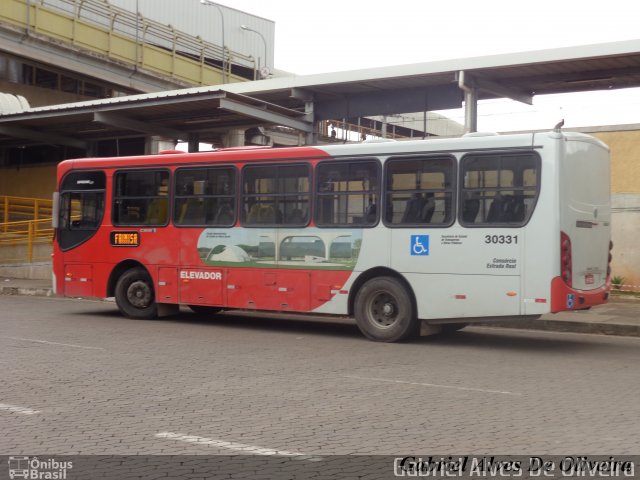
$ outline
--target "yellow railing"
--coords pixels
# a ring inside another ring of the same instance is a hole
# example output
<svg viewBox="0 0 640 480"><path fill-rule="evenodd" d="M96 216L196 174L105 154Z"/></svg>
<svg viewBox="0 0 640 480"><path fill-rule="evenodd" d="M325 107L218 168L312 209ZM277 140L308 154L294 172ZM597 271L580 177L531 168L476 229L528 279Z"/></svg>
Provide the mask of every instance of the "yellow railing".
<svg viewBox="0 0 640 480"><path fill-rule="evenodd" d="M51 245L53 234L53 229L51 225L52 209L52 200L48 199L31 198L0 195L0 263L29 262L50 259L50 248L46 248Z"/></svg>
<svg viewBox="0 0 640 480"><path fill-rule="evenodd" d="M238 63L249 66L255 70L256 63L254 58L202 40L199 36L193 36L131 12L114 6L105 0L1 0L0 22L5 22L24 30L26 35L37 34L70 44L77 48L146 70L194 85L210 85L244 81L248 80L231 73L231 64Z"/></svg>
<svg viewBox="0 0 640 480"><path fill-rule="evenodd" d="M50 260L50 249L45 247L51 245L53 236L53 229L51 225L51 217L46 219L25 221L9 222L3 223L0 233L0 263L25 262L31 262L39 260Z"/></svg>
<svg viewBox="0 0 640 480"><path fill-rule="evenodd" d="M31 220L50 219L52 216L52 200L46 199L32 198L0 195L0 232L7 232L9 222L13 222Z"/></svg>

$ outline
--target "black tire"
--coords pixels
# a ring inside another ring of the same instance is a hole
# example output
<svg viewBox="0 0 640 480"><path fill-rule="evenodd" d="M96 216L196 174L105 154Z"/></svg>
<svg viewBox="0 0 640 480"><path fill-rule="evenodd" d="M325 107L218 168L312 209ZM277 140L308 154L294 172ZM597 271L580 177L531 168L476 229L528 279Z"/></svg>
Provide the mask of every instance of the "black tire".
<svg viewBox="0 0 640 480"><path fill-rule="evenodd" d="M402 283L393 277L378 277L368 281L361 287L356 296L354 311L357 325L363 334L371 340L383 342L392 342L404 340L417 336L419 332L420 322L417 318L413 302L409 293Z"/></svg>
<svg viewBox="0 0 640 480"><path fill-rule="evenodd" d="M451 334L456 332L464 328L469 324L466 323L455 323L451 324L445 324L441 325L443 335L444 334Z"/></svg>
<svg viewBox="0 0 640 480"><path fill-rule="evenodd" d="M148 273L144 268L138 267L126 271L117 281L115 289L115 295L116 303L121 313L128 318L141 319L151 319L157 317L157 306L152 279Z"/></svg>
<svg viewBox="0 0 640 480"><path fill-rule="evenodd" d="M188 305L188 306L195 314L202 315L214 315L220 312L222 309L218 307L205 306L197 305Z"/></svg>

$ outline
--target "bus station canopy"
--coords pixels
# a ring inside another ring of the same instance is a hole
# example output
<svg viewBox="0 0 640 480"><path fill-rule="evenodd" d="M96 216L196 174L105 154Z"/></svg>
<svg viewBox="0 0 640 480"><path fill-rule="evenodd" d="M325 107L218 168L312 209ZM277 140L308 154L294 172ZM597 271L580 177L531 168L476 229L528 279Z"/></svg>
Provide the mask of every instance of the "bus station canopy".
<svg viewBox="0 0 640 480"><path fill-rule="evenodd" d="M640 87L640 39L618 42L526 52L301 76L287 76L258 81L201 87L34 108L0 115L0 147L46 144L67 145L82 149L96 140L152 135L183 141L196 137L203 142L215 142L223 132L233 128L278 125L309 135L314 131L315 121L335 119L355 119L361 117L460 108L464 102L494 98L508 98L530 104L535 95Z"/></svg>

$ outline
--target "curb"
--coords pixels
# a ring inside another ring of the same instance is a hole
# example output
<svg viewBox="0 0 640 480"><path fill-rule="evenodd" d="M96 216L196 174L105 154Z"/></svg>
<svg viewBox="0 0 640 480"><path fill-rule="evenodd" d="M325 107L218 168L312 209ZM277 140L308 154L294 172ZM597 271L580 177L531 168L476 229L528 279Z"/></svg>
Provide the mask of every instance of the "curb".
<svg viewBox="0 0 640 480"><path fill-rule="evenodd" d="M617 336L640 337L640 325L617 324L613 324L597 322L583 322L537 319L539 320L507 321L501 321L481 323L475 323L474 326L481 326L485 327L548 331L575 333L595 334Z"/></svg>

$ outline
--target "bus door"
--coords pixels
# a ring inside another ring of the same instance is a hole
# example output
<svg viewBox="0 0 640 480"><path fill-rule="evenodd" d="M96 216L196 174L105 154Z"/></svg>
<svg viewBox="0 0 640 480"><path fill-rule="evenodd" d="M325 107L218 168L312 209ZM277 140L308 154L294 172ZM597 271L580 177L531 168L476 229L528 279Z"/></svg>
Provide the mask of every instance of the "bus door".
<svg viewBox="0 0 640 480"><path fill-rule="evenodd" d="M179 256L180 262L177 269L164 269L166 277L174 277L177 288L178 303L190 305L224 306L224 282L225 270L222 264L209 260L213 255L206 242L201 242L214 230L198 228L175 228L176 234L180 236L180 241L176 242L179 246ZM167 286L171 281L167 279Z"/></svg>
<svg viewBox="0 0 640 480"><path fill-rule="evenodd" d="M171 244L179 245L179 265L177 273L177 279L179 303L190 305L224 306L225 267L233 266L239 258L233 255L233 248L230 233L235 230L231 228L235 221L235 171L233 167L221 166L220 167L178 168L175 173L175 183L173 217L174 230L177 240ZM229 250L223 253L228 246Z"/></svg>
<svg viewBox="0 0 640 480"><path fill-rule="evenodd" d="M227 304L234 307L287 311L308 311L310 306L310 274L305 271L304 242L292 242L292 232L304 232L309 219L311 169L308 164L292 164L270 165L256 164L245 166L242 170L242 205L240 215L242 225L248 228L231 228L229 243L215 255L223 256L227 254L237 258L239 269L229 269L227 276Z"/></svg>
<svg viewBox="0 0 640 480"><path fill-rule="evenodd" d="M82 171L69 173L63 180L58 202L57 229L56 238L64 260L64 277L63 292L65 296L74 297L95 296L94 288L93 267L83 256L82 250L73 250L81 245L94 241L104 216L106 176L103 171ZM95 246L95 252L101 249ZM91 251L91 246L86 248Z"/></svg>

